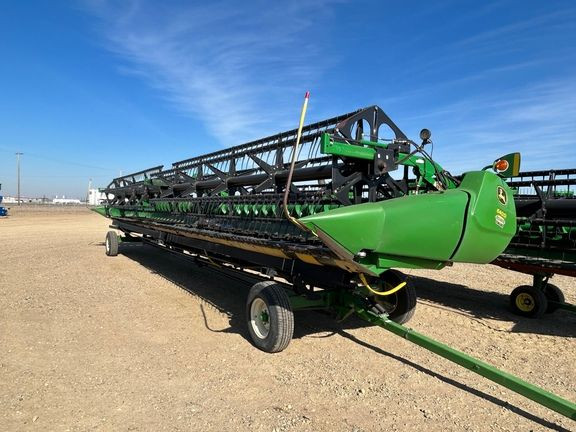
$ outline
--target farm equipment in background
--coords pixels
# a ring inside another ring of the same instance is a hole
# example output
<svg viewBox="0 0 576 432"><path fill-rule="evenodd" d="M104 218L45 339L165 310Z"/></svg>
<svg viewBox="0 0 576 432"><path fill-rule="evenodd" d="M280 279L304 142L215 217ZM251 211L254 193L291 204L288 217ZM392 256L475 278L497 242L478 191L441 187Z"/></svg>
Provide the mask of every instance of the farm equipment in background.
<svg viewBox="0 0 576 432"><path fill-rule="evenodd" d="M430 141L430 131L422 129L420 144L413 143L377 105L302 127L307 97L299 128L244 144L174 163L169 169L158 166L114 179L104 191L109 201L94 210L113 220L111 227L124 233L107 232L105 244L107 256L117 255L120 242L144 242L191 258L202 264L237 272L258 272L260 281L251 288L246 301L246 321L253 345L267 352L280 352L288 346L294 332L294 310L330 310L340 321L354 314L571 418L576 420L576 405L403 326L412 316L417 302L414 286L396 268L440 269L455 262L490 263L503 252L516 232L516 216L512 191L499 175L483 170L466 173L460 180L453 177L429 156L425 148ZM511 158L510 170L517 171L519 158Z"/></svg>
<svg viewBox="0 0 576 432"><path fill-rule="evenodd" d="M518 286L510 295L510 308L521 316L538 317L561 308L576 312L576 306L567 304L561 290L548 281L555 274L576 276L576 199L574 192L576 181L576 169L556 170L523 172L508 179L507 183L513 189L517 215L517 233L506 250L494 262L497 266L533 275L533 285Z"/></svg>

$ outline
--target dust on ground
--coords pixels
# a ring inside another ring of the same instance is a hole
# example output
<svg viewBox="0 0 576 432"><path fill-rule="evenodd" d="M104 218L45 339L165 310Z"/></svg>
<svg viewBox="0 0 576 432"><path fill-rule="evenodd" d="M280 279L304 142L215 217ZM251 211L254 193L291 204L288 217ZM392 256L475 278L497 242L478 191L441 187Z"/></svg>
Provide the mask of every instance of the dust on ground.
<svg viewBox="0 0 576 432"><path fill-rule="evenodd" d="M93 430L136 431L182 430L253 431L469 431L570 430L576 427L574 422L389 333L353 319L338 325L330 316L315 312L296 312L295 338L285 352L266 355L249 344L244 315L248 285L149 246L123 245L120 256L105 257L103 240L110 221L84 208L35 209L13 208L11 216L0 221L0 431L32 430L77 431ZM458 265L441 271L409 271L417 285L420 299L416 314L408 326L571 400L576 400L576 316L560 310L539 320L520 318L507 311L508 295L514 287L530 282L530 277L492 266ZM568 301L576 302L576 280L556 275L553 282L564 290Z"/></svg>

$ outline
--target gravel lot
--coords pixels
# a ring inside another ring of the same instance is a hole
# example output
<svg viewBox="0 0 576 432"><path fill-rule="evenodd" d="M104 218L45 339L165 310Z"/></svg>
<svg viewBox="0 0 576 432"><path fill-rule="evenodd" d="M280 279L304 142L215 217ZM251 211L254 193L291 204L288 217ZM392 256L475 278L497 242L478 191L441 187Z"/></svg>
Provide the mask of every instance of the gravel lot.
<svg viewBox="0 0 576 432"><path fill-rule="evenodd" d="M296 313L296 336L286 351L273 355L260 352L249 343L244 321L244 304L249 286L149 246L127 245L117 257L105 257L103 242L109 221L83 208L22 207L0 221L0 431L38 430L69 431L101 430L126 431L186 430L243 431L482 431L575 430L576 423L384 331L353 319L340 325L324 314L309 312ZM507 296L514 287L530 282L530 277L491 266L458 265L441 271L412 271L420 299L417 311L409 326L576 402L576 317L562 310L538 320L518 318L507 311ZM569 301L576 302L576 280L558 275L553 282L563 289Z"/></svg>

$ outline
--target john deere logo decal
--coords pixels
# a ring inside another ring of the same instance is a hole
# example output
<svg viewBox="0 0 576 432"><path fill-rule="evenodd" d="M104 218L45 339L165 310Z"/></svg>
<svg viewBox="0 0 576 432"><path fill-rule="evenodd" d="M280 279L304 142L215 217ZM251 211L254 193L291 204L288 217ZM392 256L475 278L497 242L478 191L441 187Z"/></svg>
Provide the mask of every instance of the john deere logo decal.
<svg viewBox="0 0 576 432"><path fill-rule="evenodd" d="M498 199L502 205L506 205L507 201L507 195L505 189L500 186L498 186L497 189L497 193Z"/></svg>

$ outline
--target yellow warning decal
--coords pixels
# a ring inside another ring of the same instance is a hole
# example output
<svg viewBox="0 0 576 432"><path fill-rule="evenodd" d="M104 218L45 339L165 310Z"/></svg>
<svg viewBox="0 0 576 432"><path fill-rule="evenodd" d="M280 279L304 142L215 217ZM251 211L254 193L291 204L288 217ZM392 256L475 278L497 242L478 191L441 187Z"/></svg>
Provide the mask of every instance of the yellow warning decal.
<svg viewBox="0 0 576 432"><path fill-rule="evenodd" d="M507 218L507 213L502 210L498 208L496 210L496 214L500 216L505 219Z"/></svg>

